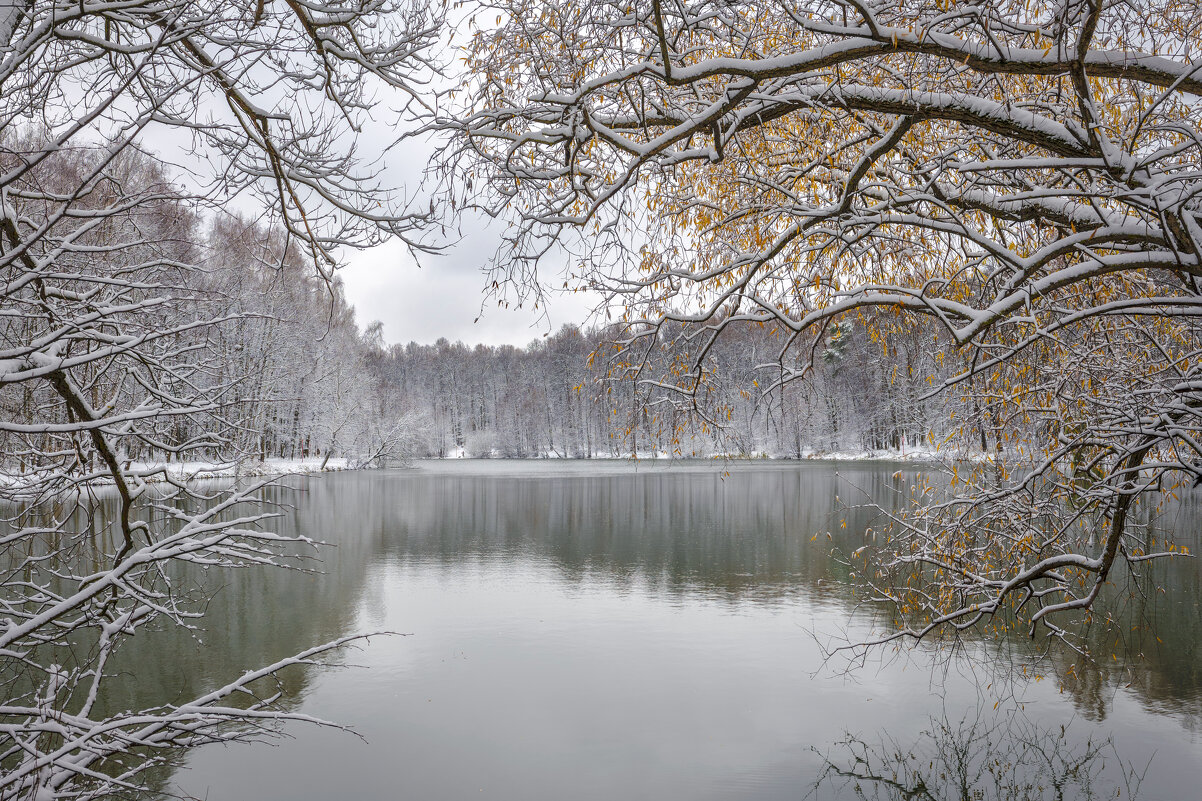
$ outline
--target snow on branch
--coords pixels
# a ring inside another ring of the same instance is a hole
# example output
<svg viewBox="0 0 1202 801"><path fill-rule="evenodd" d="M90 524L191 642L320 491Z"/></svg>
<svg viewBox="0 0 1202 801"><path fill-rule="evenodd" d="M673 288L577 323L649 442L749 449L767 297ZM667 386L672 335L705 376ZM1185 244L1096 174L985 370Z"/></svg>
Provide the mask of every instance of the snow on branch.
<svg viewBox="0 0 1202 801"><path fill-rule="evenodd" d="M929 444L973 454L976 466L939 487L916 487L889 543L856 571L868 596L893 606L903 636L916 637L1018 615L1031 632L1067 633L1070 620L1087 618L1117 562L1130 571L1153 554L1182 554L1157 537L1153 511L1174 492L1202 482L1202 393L1202 115L1201 35L1191 11L1164 3L1073 3L1035 7L1006 2L936 4L825 0L800 6L772 2L531 3L501 2L498 25L474 28L461 44L473 80L425 126L446 139L431 175L449 206L507 218L513 224L492 268L498 293L523 290L553 258L570 286L598 291L623 327L616 369L642 384L648 409L672 408L720 429L731 408L707 406L733 378L719 342L748 327L775 341L775 356L741 386L783 417L788 384L805 379L835 385L850 341L911 372L890 377L884 392L897 393L926 377L925 400L940 394L951 432L928 429Z"/></svg>

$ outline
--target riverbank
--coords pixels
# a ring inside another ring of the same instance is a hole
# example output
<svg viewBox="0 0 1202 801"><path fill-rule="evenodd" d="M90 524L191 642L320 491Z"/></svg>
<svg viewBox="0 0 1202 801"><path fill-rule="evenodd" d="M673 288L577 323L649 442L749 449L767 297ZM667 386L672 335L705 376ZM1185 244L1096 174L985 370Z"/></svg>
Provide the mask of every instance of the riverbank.
<svg viewBox="0 0 1202 801"><path fill-rule="evenodd" d="M261 461L248 461L224 463L196 461L148 464L132 462L129 469L140 475L151 475L145 480L152 480L156 474L160 480L190 480L233 477L265 477L326 472L336 472L353 469L349 459L316 457L305 459L293 459L271 458Z"/></svg>
<svg viewBox="0 0 1202 801"><path fill-rule="evenodd" d="M916 448L904 450L825 451L813 450L803 451L801 457L758 454L721 453L699 456L661 453L619 454L596 454L591 457L571 457L553 453L527 457L469 456L461 449L448 456L420 457L413 462L506 462L523 463L557 461L568 463L606 462L611 463L626 461L668 464L675 462L865 462L935 464L964 461L979 463L992 461L994 455L979 453L956 453L931 449ZM317 458L303 459L269 458L263 461L215 462L193 460L167 463L131 462L126 467L127 473L146 483L183 483L213 479L305 475L363 469L348 458ZM21 495L23 491L33 491L47 479L43 474L0 472L0 490L11 497ZM74 477L73 485L110 486L115 483L106 472L98 471L92 474Z"/></svg>
<svg viewBox="0 0 1202 801"><path fill-rule="evenodd" d="M895 450L889 449L850 451L829 451L814 449L803 450L800 455L776 455L765 453L716 453L703 455L650 452L615 454L600 453L585 457L567 456L554 452L522 457L510 457L495 453L491 455L468 455L463 448L455 449L445 456L421 457L441 461L553 461L558 460L576 462L599 461L728 461L751 462L757 461L772 462L823 461L906 462L932 464L944 464L950 462L988 463L994 460L995 454L976 451L966 452L919 447Z"/></svg>
<svg viewBox="0 0 1202 801"><path fill-rule="evenodd" d="M352 469L349 459L316 457L307 459L270 458L262 461L222 462L196 461L182 461L167 463L130 462L125 466L126 474L148 484L163 483L185 483L193 481L228 478L257 477L270 477L335 472ZM35 472L0 472L0 491L11 498L19 498L26 493L32 494L51 481L62 474L49 475ZM95 471L91 474L82 474L71 478L70 486L81 488L85 486L103 487L116 485L107 471Z"/></svg>

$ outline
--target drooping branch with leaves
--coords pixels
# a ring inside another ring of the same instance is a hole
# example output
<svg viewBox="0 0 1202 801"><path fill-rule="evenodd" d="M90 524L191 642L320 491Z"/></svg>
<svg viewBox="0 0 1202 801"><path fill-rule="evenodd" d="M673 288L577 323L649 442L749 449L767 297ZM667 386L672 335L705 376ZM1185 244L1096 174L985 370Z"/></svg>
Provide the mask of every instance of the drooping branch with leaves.
<svg viewBox="0 0 1202 801"><path fill-rule="evenodd" d="M1202 21L1191 4L1154 0L1068 0L1062 3L828 0L807 3L639 0L632 2L502 2L480 7L464 49L472 77L429 127L449 135L435 174L454 203L514 220L494 267L498 287L538 285L540 264L571 254L567 283L600 291L627 323L625 367L661 401L697 408L714 343L735 326L761 325L777 334L780 349L758 392L804 378L832 341L832 324L863 326L883 348L900 331L925 332L931 359L955 369L931 386L960 406L960 445L976 451L977 461L954 472L947 490L915 486L912 509L853 557L869 597L891 604L901 625L884 640L1000 624L1015 612L1030 631L1064 635L1066 622L1088 614L1117 567L1180 553L1146 524L1160 492L1202 481L1202 92ZM649 370L655 348L687 355L664 373Z"/></svg>

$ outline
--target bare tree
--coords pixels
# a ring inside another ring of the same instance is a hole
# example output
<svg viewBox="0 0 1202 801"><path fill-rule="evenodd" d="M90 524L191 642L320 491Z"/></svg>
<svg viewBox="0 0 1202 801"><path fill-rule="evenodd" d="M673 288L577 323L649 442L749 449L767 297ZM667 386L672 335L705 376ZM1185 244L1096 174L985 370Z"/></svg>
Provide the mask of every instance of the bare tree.
<svg viewBox="0 0 1202 801"><path fill-rule="evenodd" d="M260 215L287 240L279 252L298 251L322 280L330 282L339 247L365 245L390 234L412 239L424 216L407 214L357 151L357 136L377 96L397 98L401 116L432 69L423 52L437 34L437 16L422 4L158 0L135 2L10 2L0 8L0 524L0 798L96 798L133 789L145 767L177 747L249 736L259 724L284 716L254 683L288 664L314 660L334 643L239 677L199 698L151 709L100 715L107 658L122 641L157 620L195 626L199 607L172 580L172 562L222 567L280 563L283 539L258 525L266 517L256 485L202 494L177 485L153 493L147 482L170 476L153 461L195 455L232 459L241 377L226 364L211 332L240 315L208 270L201 231L205 214L220 205ZM101 491L119 495L119 511L113 518L102 513ZM154 140L173 162L169 167L143 147Z"/></svg>
<svg viewBox="0 0 1202 801"><path fill-rule="evenodd" d="M451 134L436 172L452 202L518 221L494 265L496 284L534 292L541 262L575 253L567 281L597 289L625 308L627 365L656 398L698 408L722 335L738 326L764 325L779 338L759 392L811 374L841 321L854 318L881 348L900 330L922 331L927 344L913 363L949 369L930 386L950 399L961 441L989 458L951 474L951 492L915 486L913 509L855 556L870 597L894 606L899 626L882 640L1014 623L1062 636L1065 621L1087 614L1116 567L1180 552L1134 519L1149 492L1202 481L1202 257L1200 24L1194 9L1156 0L1075 0L1035 6L1008 0L954 2L647 0L630 4L503 1L464 43L473 81L429 127ZM656 348L686 355L665 372L648 369Z"/></svg>

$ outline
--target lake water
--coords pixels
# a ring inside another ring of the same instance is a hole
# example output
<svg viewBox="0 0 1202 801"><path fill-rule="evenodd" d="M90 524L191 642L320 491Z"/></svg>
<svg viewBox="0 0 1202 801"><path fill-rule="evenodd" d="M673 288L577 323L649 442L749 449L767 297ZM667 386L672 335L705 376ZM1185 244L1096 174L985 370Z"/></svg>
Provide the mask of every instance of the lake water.
<svg viewBox="0 0 1202 801"><path fill-rule="evenodd" d="M857 799L856 782L817 781L826 768L854 765L846 738L861 737L877 757L899 750L925 762L963 746L970 759L1061 750L1069 761L1095 743L1096 797L1128 796L1120 765L1146 771L1138 798L1172 801L1202 797L1201 573L1196 559L1158 567L1165 595L1120 603L1120 631L1101 665L1076 665L1070 654L1056 655L1022 678L997 667L1014 652L1004 643L967 643L957 657L932 647L879 652L863 664L824 660L823 643L865 635L875 612L856 604L831 556L832 544L852 546L869 522L868 512L847 514L838 498L893 502L897 465L520 462L437 462L402 471L346 473L301 480L281 527L327 543L310 573L258 569L224 576L199 644L175 631L138 639L122 654L132 679L115 687L114 705L184 697L262 664L346 633L387 630L406 636L379 636L339 657L340 666L310 668L284 677L289 709L349 725L363 737L297 723L271 744L201 747L166 779L164 787L210 801L340 799ZM1197 506L1184 506L1174 524L1186 543L1197 538ZM859 783L867 798L895 798L874 785ZM1044 782L1026 762L1018 771ZM986 789L968 799L1001 797Z"/></svg>

